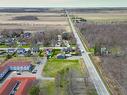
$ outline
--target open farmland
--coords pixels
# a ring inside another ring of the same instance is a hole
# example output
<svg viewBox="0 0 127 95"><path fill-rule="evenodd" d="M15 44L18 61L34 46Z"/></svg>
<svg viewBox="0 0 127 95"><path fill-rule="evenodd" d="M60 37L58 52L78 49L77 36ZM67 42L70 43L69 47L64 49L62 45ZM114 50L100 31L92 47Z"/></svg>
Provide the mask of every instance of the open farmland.
<svg viewBox="0 0 127 95"><path fill-rule="evenodd" d="M56 12L50 13L45 12L43 13L36 13L32 12L34 13L0 13L0 29L9 29L20 28L28 30L38 30L36 29L40 30L38 29L42 30L44 28L49 28L47 27L51 28L49 27L54 28L59 28L66 29L66 31L70 31L70 29L66 18L63 13L54 13Z"/></svg>
<svg viewBox="0 0 127 95"><path fill-rule="evenodd" d="M72 16L73 14L74 16L83 18L90 22L95 23L109 23L118 22L116 23L121 22L123 22L121 21L126 22L127 20L127 10L122 11L124 10L113 11L107 10L109 11L97 11L96 13L96 10L91 11L93 12L86 11L88 12L72 12Z"/></svg>
<svg viewBox="0 0 127 95"><path fill-rule="evenodd" d="M88 21L86 22L77 23L76 25L82 34L84 38L84 41L87 41L88 43L87 45L89 48L94 50L93 60L95 63L95 64L99 70L103 75L109 85L110 88L113 95L127 95L127 81L126 83L127 77L127 63L127 53L126 49L127 45L126 41L127 35L127 12L121 13L123 12L112 13L112 11L111 11L107 13L94 13L84 14L86 13L80 15L78 14L79 17L82 17ZM109 52L105 54L102 50L103 48L107 48L105 49Z"/></svg>

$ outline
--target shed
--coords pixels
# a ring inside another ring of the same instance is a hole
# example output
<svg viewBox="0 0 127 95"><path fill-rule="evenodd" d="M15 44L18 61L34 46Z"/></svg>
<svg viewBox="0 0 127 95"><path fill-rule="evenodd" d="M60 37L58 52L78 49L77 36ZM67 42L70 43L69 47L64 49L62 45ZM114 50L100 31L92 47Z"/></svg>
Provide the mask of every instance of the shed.
<svg viewBox="0 0 127 95"><path fill-rule="evenodd" d="M63 54L58 54L57 57L57 59L65 59L65 55Z"/></svg>

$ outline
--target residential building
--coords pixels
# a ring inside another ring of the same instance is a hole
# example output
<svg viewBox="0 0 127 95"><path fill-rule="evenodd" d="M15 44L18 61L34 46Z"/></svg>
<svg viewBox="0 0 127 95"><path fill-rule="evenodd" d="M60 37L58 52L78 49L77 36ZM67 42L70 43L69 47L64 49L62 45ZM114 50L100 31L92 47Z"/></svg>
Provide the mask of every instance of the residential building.
<svg viewBox="0 0 127 95"><path fill-rule="evenodd" d="M0 95L28 95L28 91L30 87L31 87L33 83L36 79L35 77L15 77L10 79L9 79L6 81L5 82L0 89Z"/></svg>
<svg viewBox="0 0 127 95"><path fill-rule="evenodd" d="M27 32L23 34L23 37L26 38L30 38L31 37L31 33L29 32Z"/></svg>
<svg viewBox="0 0 127 95"><path fill-rule="evenodd" d="M13 62L10 61L8 62L3 66L0 67L0 80L2 80L9 71L29 71L30 70L32 66L31 61L17 61L15 62L11 61ZM1 95L1 94L0 93L0 95Z"/></svg>
<svg viewBox="0 0 127 95"><path fill-rule="evenodd" d="M1 66L0 69L0 80L4 78L4 76L8 73L9 69L9 68L5 66Z"/></svg>
<svg viewBox="0 0 127 95"><path fill-rule="evenodd" d="M31 61L27 61L23 62L24 61L19 61L17 62L9 62L6 64L9 68L9 70L16 71L29 71L30 70L32 66Z"/></svg>
<svg viewBox="0 0 127 95"><path fill-rule="evenodd" d="M19 42L21 46L26 45L27 45L27 42L23 41L21 42Z"/></svg>
<svg viewBox="0 0 127 95"><path fill-rule="evenodd" d="M17 54L25 54L26 50L24 48L21 48L17 49Z"/></svg>
<svg viewBox="0 0 127 95"><path fill-rule="evenodd" d="M34 53L39 52L39 50L40 50L38 46L37 47L33 47L32 50L32 52L36 52Z"/></svg>
<svg viewBox="0 0 127 95"><path fill-rule="evenodd" d="M11 54L17 51L15 50L17 49L12 49L14 48L10 49L12 48L8 49L8 53Z"/></svg>

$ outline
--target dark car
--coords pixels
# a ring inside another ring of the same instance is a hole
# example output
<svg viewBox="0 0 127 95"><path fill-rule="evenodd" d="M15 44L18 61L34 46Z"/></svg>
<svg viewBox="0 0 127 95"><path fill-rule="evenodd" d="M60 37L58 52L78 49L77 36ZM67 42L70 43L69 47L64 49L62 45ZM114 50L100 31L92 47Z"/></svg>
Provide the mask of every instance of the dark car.
<svg viewBox="0 0 127 95"><path fill-rule="evenodd" d="M19 72L17 72L17 75L21 75L21 73Z"/></svg>

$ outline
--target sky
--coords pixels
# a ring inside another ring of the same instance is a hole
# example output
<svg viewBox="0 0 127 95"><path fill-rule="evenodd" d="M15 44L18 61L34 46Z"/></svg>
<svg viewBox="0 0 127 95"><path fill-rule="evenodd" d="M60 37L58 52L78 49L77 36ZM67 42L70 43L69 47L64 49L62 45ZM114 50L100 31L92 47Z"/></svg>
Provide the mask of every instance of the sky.
<svg viewBox="0 0 127 95"><path fill-rule="evenodd" d="M86 7L84 8L89 7L127 7L127 0L0 0L0 7Z"/></svg>

